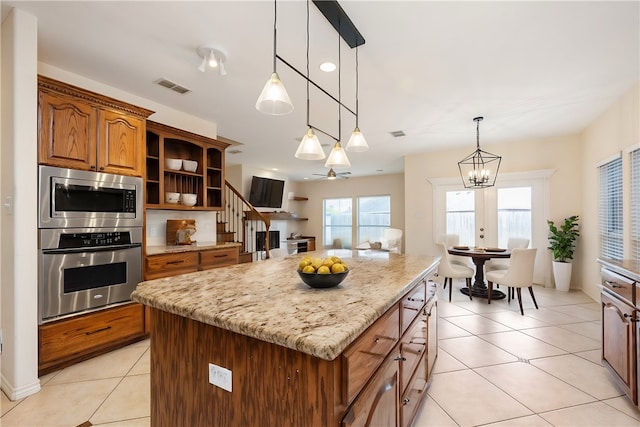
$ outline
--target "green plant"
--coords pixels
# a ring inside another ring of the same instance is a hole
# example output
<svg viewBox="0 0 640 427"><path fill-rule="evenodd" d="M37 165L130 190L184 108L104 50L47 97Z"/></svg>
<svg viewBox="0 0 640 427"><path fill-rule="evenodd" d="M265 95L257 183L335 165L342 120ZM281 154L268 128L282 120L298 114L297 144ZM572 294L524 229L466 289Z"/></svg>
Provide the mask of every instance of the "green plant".
<svg viewBox="0 0 640 427"><path fill-rule="evenodd" d="M579 216L575 215L564 219L564 223L558 229L553 221L547 221L549 228L549 236L548 238L550 245L548 249L552 250L554 260L560 262L567 262L573 258L575 247L575 242L578 236L580 235L578 229L578 222Z"/></svg>

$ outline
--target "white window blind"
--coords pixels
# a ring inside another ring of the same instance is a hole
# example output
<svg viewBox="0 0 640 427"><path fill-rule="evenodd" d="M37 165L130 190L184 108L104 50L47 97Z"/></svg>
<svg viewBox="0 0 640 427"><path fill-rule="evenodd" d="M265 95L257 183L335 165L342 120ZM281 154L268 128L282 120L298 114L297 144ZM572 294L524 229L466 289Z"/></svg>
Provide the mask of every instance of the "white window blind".
<svg viewBox="0 0 640 427"><path fill-rule="evenodd" d="M632 231L631 236L631 254L633 259L640 260L640 149L637 149L631 152L631 157L630 161L631 165L631 224Z"/></svg>
<svg viewBox="0 0 640 427"><path fill-rule="evenodd" d="M600 235L600 255L601 257L619 260L623 258L623 191L622 158L619 157L600 166L599 171L600 184L599 188L600 192L599 197L600 202L599 211Z"/></svg>

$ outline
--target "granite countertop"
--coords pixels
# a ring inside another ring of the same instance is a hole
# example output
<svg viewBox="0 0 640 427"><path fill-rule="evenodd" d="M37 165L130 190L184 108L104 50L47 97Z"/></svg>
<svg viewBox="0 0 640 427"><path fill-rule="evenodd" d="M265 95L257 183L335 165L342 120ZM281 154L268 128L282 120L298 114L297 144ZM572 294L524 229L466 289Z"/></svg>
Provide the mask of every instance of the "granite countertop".
<svg viewBox="0 0 640 427"><path fill-rule="evenodd" d="M154 280L140 283L132 295L133 300L151 307L309 354L327 360L333 360L368 327L428 273L435 272L439 258L372 251L328 250L299 254ZM347 263L350 273L338 287L327 289L314 289L303 283L296 270L300 260L307 254L314 257L339 256Z"/></svg>
<svg viewBox="0 0 640 427"><path fill-rule="evenodd" d="M640 260L626 259L628 260L616 260L605 258L601 258L597 260L599 263L616 272L630 278L636 282L640 282Z"/></svg>
<svg viewBox="0 0 640 427"><path fill-rule="evenodd" d="M146 255L153 255L194 251L212 249L221 249L231 247L237 247L241 246L241 243L235 242L223 242L219 243L213 242L197 242L190 245L169 245L147 246L145 250Z"/></svg>

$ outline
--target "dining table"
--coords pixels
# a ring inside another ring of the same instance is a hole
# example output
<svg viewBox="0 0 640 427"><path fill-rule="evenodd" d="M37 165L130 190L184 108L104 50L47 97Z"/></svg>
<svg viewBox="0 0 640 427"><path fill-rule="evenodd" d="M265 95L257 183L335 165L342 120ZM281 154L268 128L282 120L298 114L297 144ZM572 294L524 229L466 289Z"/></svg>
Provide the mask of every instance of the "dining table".
<svg viewBox="0 0 640 427"><path fill-rule="evenodd" d="M488 287L484 279L484 265L486 261L492 258L509 258L511 255L511 251L507 249L497 248L467 247L469 246L455 246L448 248L448 253L452 255L471 257L472 261L476 267L475 278L473 285L471 289L472 296L482 298L488 298ZM498 289L492 289L491 300L503 299L506 295ZM462 293L468 296L470 291L464 286L461 290Z"/></svg>

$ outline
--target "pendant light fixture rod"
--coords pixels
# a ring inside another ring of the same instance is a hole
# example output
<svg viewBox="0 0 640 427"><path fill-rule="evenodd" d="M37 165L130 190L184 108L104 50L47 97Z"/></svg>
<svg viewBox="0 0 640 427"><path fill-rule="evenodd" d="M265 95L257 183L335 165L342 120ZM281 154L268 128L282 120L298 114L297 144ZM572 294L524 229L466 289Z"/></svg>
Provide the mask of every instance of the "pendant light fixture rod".
<svg viewBox="0 0 640 427"><path fill-rule="evenodd" d="M309 0L307 0L306 5L307 16L306 27L306 99L307 103L306 118L306 122L307 126L310 126L310 98L309 77L310 73L309 56L310 34L309 28L310 22L309 4Z"/></svg>
<svg viewBox="0 0 640 427"><path fill-rule="evenodd" d="M297 69L292 65L285 60L280 56L276 55L277 59L281 61L285 65L295 72L303 78L308 80L309 84L310 83L322 92L329 97L335 102L339 104L353 115L356 116L356 113L352 109L347 106L343 104L339 100L324 89L316 83L311 79L306 77L306 75Z"/></svg>
<svg viewBox="0 0 640 427"><path fill-rule="evenodd" d="M276 73L276 67L277 45L277 31L276 27L277 21L277 0L274 0L274 16L273 37L273 53L274 51L273 60L273 73Z"/></svg>
<svg viewBox="0 0 640 427"><path fill-rule="evenodd" d="M356 100L355 98L356 104L356 109L355 116L356 124L356 128L359 128L359 96L359 74L358 67L359 69L358 54L358 48L356 45L355 59L356 57Z"/></svg>
<svg viewBox="0 0 640 427"><path fill-rule="evenodd" d="M339 142L341 139L341 112L342 108L341 99L341 43L340 28L339 24L338 34L339 32L338 43L338 114L338 137L337 141ZM356 117L357 119L357 114Z"/></svg>

